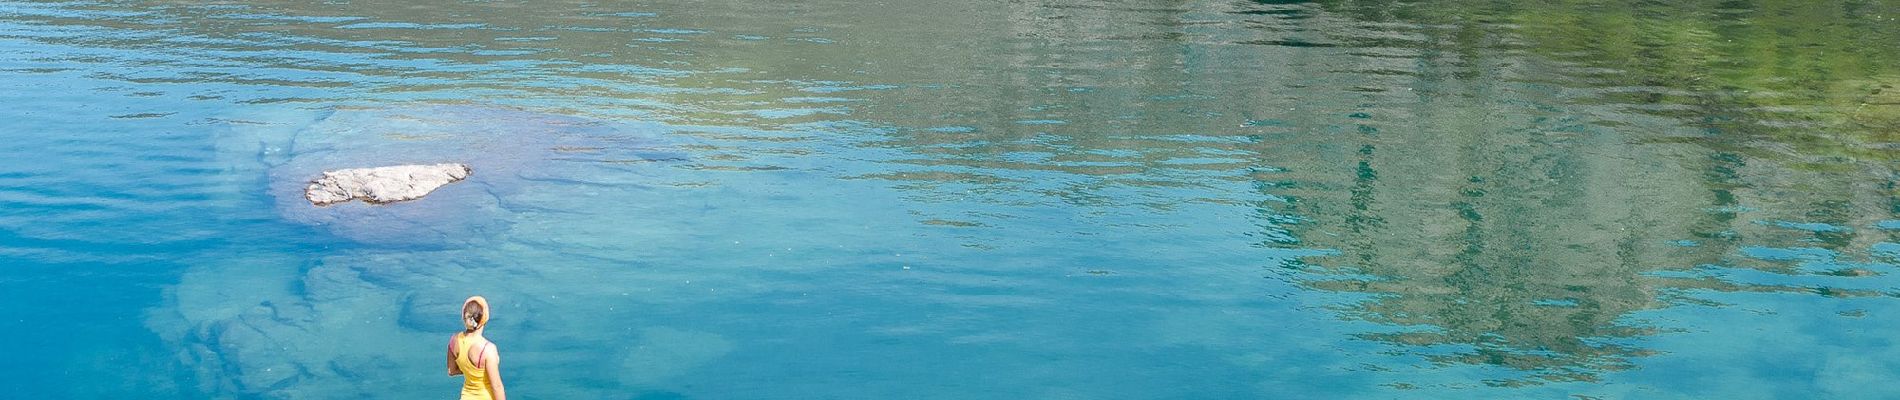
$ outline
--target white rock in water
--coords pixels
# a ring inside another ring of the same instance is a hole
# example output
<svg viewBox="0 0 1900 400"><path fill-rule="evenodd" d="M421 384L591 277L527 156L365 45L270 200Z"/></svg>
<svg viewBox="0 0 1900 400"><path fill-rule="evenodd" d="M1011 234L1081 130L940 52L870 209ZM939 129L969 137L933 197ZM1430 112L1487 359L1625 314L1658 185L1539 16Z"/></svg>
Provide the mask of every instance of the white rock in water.
<svg viewBox="0 0 1900 400"><path fill-rule="evenodd" d="M306 197L312 204L321 206L361 199L369 203L376 204L412 200L423 197L444 185L465 179L472 171L467 165L458 163L427 165L406 165L326 171L323 176L311 182L306 189Z"/></svg>

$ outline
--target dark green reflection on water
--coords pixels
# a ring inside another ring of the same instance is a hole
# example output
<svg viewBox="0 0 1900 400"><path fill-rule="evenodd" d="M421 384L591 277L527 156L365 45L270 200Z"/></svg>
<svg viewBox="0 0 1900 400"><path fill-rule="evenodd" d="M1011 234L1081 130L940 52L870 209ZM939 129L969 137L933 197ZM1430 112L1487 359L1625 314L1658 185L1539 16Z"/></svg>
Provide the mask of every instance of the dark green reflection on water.
<svg viewBox="0 0 1900 400"><path fill-rule="evenodd" d="M1239 4L1130 12L1113 28L1091 25L1031 36L1036 52L1059 53L1109 38L1152 38L1112 51L1131 66L1173 66L1100 71L1063 58L1021 62L1024 69L1046 68L1045 79L1015 79L1043 91L998 87L1005 96L948 96L1007 100L966 106L932 104L879 120L904 121L989 117L994 131L918 131L888 144L928 156L911 162L976 171L957 175L891 174L879 177L1005 187L1031 186L984 172L1048 169L1091 177L1044 193L1075 205L1101 205L1096 193L1120 187L1163 187L1183 183L1135 173L1190 170L1170 160L1249 152L1245 165L1211 165L1217 171L1246 170L1272 198L1260 213L1269 246L1336 249L1340 256L1309 259L1303 268L1344 273L1349 279L1313 279L1310 288L1376 295L1343 309L1348 317L1418 329L1360 335L1417 350L1433 363L1495 365L1519 371L1485 383L1507 387L1553 381L1597 381L1655 352L1635 341L1659 329L1628 317L1634 312L1696 302L1696 290L1780 292L1832 296L1888 296L1891 290L1729 280L1697 273L1706 264L1809 276L1789 263L1744 256L1744 247L1820 247L1844 253L1843 261L1820 274L1869 276L1852 265L1894 234L1871 227L1895 215L1895 123L1900 107L1890 87L1900 81L1896 10L1892 4L1832 3L1472 3L1322 2ZM1175 85L1168 91L1118 86L1118 73ZM1094 16L1090 12L1052 6L1035 15L1060 21ZM1059 82L1087 89L1091 95L1055 94ZM1062 125L1009 126L1009 120L1058 120ZM1039 162L1016 162L1012 154L1055 153ZM878 96L879 104L928 102L920 98ZM1789 230L1790 221L1849 228ZM1206 141L1170 141L1183 128Z"/></svg>
<svg viewBox="0 0 1900 400"><path fill-rule="evenodd" d="M1872 226L1895 215L1896 123L1900 123L1900 49L1895 5L1864 2L1725 2L1567 2L1524 4L1469 2L1424 6L1385 2L1323 2L1320 8L1366 20L1435 26L1424 47L1444 44L1443 57L1420 62L1447 71L1445 81L1469 85L1435 94L1453 105L1420 104L1413 115L1451 117L1407 120L1411 133L1391 129L1350 139L1361 143L1351 175L1327 166L1289 167L1317 190L1293 190L1295 200L1276 210L1312 218L1296 230L1304 245L1338 248L1342 256L1313 261L1360 278L1314 281L1315 288L1377 294L1374 299L1345 308L1351 317L1421 328L1399 333L1369 333L1362 337L1423 349L1434 362L1503 365L1526 373L1486 383L1507 386L1548 381L1594 381L1652 352L1626 339L1655 333L1655 328L1626 320L1629 313L1685 301L1683 289L1812 293L1830 296L1891 296L1889 291L1726 281L1709 277L1662 279L1653 273L1717 264L1797 275L1869 276L1875 273L1849 265L1814 273L1739 255L1744 246L1816 246L1864 260L1873 246L1894 236ZM1533 104L1514 103L1505 92L1562 86L1567 95ZM1787 220L1840 228L1785 229Z"/></svg>

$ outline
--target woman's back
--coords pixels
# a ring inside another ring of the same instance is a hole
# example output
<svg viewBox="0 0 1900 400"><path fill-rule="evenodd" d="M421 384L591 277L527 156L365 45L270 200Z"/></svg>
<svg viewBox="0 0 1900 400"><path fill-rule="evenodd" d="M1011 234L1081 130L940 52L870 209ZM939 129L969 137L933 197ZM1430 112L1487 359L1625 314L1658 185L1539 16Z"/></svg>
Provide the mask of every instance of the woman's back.
<svg viewBox="0 0 1900 400"><path fill-rule="evenodd" d="M485 339L458 333L455 337L457 352L456 363L464 378L461 400L493 400L493 396L490 390L487 373L479 359L486 351L488 344Z"/></svg>

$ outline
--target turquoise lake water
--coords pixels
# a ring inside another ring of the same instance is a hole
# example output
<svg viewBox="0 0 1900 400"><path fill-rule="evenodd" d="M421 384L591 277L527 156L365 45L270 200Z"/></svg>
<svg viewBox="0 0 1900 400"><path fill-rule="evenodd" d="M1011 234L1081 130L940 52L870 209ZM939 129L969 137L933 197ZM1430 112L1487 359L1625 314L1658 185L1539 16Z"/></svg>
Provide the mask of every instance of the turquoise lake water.
<svg viewBox="0 0 1900 400"><path fill-rule="evenodd" d="M488 336L500 344L510 394L525 399L704 399L1899 398L1900 386L1900 74L1900 3L1881 1L1496 2L1293 1L651 2L400 1L0 2L0 358L0 398L447 398L462 382L443 375L442 350L464 296L484 294L496 308ZM471 162L475 175L411 204L308 207L295 191L323 169L444 161Z"/></svg>

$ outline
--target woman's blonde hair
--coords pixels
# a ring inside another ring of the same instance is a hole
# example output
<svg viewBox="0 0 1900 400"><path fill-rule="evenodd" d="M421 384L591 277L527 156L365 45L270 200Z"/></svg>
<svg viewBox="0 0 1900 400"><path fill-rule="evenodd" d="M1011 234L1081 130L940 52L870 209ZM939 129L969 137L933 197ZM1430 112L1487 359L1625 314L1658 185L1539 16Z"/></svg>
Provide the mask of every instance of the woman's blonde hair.
<svg viewBox="0 0 1900 400"><path fill-rule="evenodd" d="M465 300L462 310L462 319L465 326L465 330L472 331L485 326L488 321L490 315L489 306L485 298L481 296L473 296Z"/></svg>

